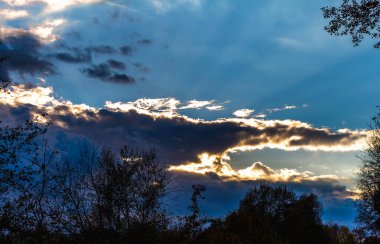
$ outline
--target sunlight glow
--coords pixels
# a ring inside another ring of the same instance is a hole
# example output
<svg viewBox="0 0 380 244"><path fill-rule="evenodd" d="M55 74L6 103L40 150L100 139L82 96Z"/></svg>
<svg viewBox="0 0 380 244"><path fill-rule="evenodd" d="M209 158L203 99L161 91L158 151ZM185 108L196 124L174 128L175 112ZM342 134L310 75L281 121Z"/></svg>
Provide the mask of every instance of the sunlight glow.
<svg viewBox="0 0 380 244"><path fill-rule="evenodd" d="M184 172L198 174L215 174L227 181L244 181L251 180L249 181L263 180L273 182L294 182L326 180L337 180L340 178L335 175L323 175L315 176L312 172L308 171L301 172L295 169L287 169L287 168L275 170L260 162L256 162L246 168L235 171L227 161L231 159L226 155L211 155L204 153L199 156L199 162L195 163L190 163L177 166L170 166L169 169L171 171Z"/></svg>

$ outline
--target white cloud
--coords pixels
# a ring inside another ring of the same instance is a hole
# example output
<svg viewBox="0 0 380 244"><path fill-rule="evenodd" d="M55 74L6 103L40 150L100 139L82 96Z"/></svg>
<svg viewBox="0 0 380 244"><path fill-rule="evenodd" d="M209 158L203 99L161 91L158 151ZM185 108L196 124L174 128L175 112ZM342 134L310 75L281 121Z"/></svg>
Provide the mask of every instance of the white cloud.
<svg viewBox="0 0 380 244"><path fill-rule="evenodd" d="M296 109L299 107L292 105L285 105L284 107L280 108L276 108L266 109L267 112L271 113L287 110L291 110Z"/></svg>
<svg viewBox="0 0 380 244"><path fill-rule="evenodd" d="M5 9L1 9L0 12L1 18L4 19L8 20L12 20L29 16L29 13L25 10L21 10Z"/></svg>
<svg viewBox="0 0 380 244"><path fill-rule="evenodd" d="M222 110L225 108L221 105L214 105L210 106L207 106L206 109L212 111L217 111Z"/></svg>
<svg viewBox="0 0 380 244"><path fill-rule="evenodd" d="M252 113L254 113L255 110L251 109L241 109L236 111L232 114L237 117L245 118L249 117Z"/></svg>
<svg viewBox="0 0 380 244"><path fill-rule="evenodd" d="M48 13L62 11L70 7L77 5L83 5L97 3L102 1L100 0L2 0L10 6L19 7L23 6L27 6L36 3L42 3L46 4L46 6L44 10L45 13Z"/></svg>
<svg viewBox="0 0 380 244"><path fill-rule="evenodd" d="M216 101L204 101L194 100L190 100L187 104L181 107L180 109L200 109L209 105L213 104Z"/></svg>

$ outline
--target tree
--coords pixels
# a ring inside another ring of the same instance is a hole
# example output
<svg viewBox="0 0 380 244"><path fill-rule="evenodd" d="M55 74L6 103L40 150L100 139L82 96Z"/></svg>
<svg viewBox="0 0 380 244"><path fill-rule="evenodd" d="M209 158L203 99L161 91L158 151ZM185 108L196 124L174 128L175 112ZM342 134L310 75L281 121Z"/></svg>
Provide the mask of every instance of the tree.
<svg viewBox="0 0 380 244"><path fill-rule="evenodd" d="M169 177L165 168L157 161L155 151L142 152L134 151L127 147L122 148L118 158L110 148L100 148L93 144L84 144L81 150L79 160L73 164L68 161L59 168L60 175L64 175L59 181L58 186L62 196L62 202L64 206L63 217L65 221L63 228L73 236L77 235L82 240L95 242L105 240L118 243L122 240L135 241L145 241L149 243L158 238L160 233L167 227L165 210L162 205L162 200L166 192L166 188L169 182Z"/></svg>
<svg viewBox="0 0 380 244"><path fill-rule="evenodd" d="M191 205L187 208L191 211L191 215L190 215L185 218L185 222L184 226L185 234L188 238L190 240L194 240L203 230L203 228L207 220L206 218L202 216L199 204L199 200L204 198L202 194L206 189L206 187L202 185L192 185L193 192L192 194L191 201Z"/></svg>
<svg viewBox="0 0 380 244"><path fill-rule="evenodd" d="M16 240L28 238L31 242L33 240L40 243L44 243L50 240L55 233L60 231L55 222L60 219L56 216L61 209L61 204L55 190L55 179L60 176L55 174L53 165L55 162L57 151L49 147L47 139L43 138L40 146L34 152L37 156L34 160L29 163L33 170L23 182L15 187L10 195L5 199L5 203L2 207L2 218L5 222L4 226L8 231L7 237ZM26 164L29 162L23 162Z"/></svg>
<svg viewBox="0 0 380 244"><path fill-rule="evenodd" d="M284 186L277 186L261 185L248 192L241 202L239 208L226 216L224 219L213 221L210 227L202 235L205 242L218 243L273 243L329 243L330 238L328 234L324 229L320 215L321 208L316 196L312 194L297 196L294 192L290 191Z"/></svg>
<svg viewBox="0 0 380 244"><path fill-rule="evenodd" d="M370 133L367 139L367 148L365 149L360 157L362 163L358 177L358 181L357 186L360 192L358 195L360 199L358 203L358 209L357 222L366 230L368 234L380 237L380 112L373 119Z"/></svg>
<svg viewBox="0 0 380 244"><path fill-rule="evenodd" d="M345 226L340 226L337 224L330 224L326 226L326 228L332 238L331 243L332 244L354 244L359 242L359 239L358 241L354 240L356 239L355 233L351 232L349 228Z"/></svg>
<svg viewBox="0 0 380 244"><path fill-rule="evenodd" d="M322 9L324 18L330 19L329 23L325 26L325 30L332 35L343 36L351 36L354 46L359 45L366 35L374 39L380 38L380 2L377 0L343 0L342 4L338 7L323 7ZM380 42L374 44L375 49L380 47Z"/></svg>

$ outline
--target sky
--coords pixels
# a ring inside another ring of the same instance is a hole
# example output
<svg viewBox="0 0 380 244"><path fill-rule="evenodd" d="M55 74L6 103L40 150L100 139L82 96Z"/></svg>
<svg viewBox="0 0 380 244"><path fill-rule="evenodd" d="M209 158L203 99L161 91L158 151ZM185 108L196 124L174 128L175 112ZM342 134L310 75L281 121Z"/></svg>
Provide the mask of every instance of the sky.
<svg viewBox="0 0 380 244"><path fill-rule="evenodd" d="M160 159L173 175L174 201L170 208L173 213L185 213L190 197L192 184L204 184L207 188L202 206L207 215L222 216L238 206L239 201L249 189L263 182L285 184L298 193L316 193L323 205L323 221L354 226L355 209L354 204L355 181L360 163L359 155L364 148L369 124L379 102L377 92L380 88L378 63L380 58L370 39L366 40L358 47L353 47L350 38L331 36L322 29L328 23L322 16L321 7L337 3L331 0L310 1L302 0L84 0L0 0L2 18L0 22L1 53L9 58L0 69L0 76L12 80L11 93L0 96L0 113L2 120L13 122L46 112L54 124L51 129L51 140L64 154L72 151L72 145L84 138L116 148L126 145L142 149L155 148Z"/></svg>

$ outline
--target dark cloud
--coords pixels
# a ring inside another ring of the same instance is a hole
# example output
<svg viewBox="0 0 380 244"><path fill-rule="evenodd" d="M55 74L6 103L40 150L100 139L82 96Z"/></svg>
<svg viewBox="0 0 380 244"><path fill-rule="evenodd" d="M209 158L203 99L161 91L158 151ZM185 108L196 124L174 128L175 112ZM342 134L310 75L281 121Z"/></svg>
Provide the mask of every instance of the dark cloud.
<svg viewBox="0 0 380 244"><path fill-rule="evenodd" d="M130 84L135 83L135 79L132 77L125 74L116 73L112 71L111 67L113 67L108 63L102 63L98 65L92 65L91 67L80 70L89 77L99 79L103 81L116 83L123 84Z"/></svg>
<svg viewBox="0 0 380 244"><path fill-rule="evenodd" d="M123 63L119 61L112 59L111 59L107 61L108 65L113 68L115 69L119 69L122 70L126 69L126 65Z"/></svg>
<svg viewBox="0 0 380 244"><path fill-rule="evenodd" d="M87 63L91 62L91 55L89 52L83 51L79 49L76 49L75 48L74 53L70 53L60 52L53 55L52 56L58 60L69 63Z"/></svg>
<svg viewBox="0 0 380 244"><path fill-rule="evenodd" d="M149 45L153 43L153 41L149 39L142 39L138 41L138 44L143 45Z"/></svg>
<svg viewBox="0 0 380 244"><path fill-rule="evenodd" d="M21 35L4 37L1 41L4 44L0 46L0 55L8 57L7 62L2 65L0 73L4 78L8 78L8 70L12 70L20 72L22 74L27 73L33 75L37 73L41 73L47 75L55 74L56 73L54 65L49 61L43 58L43 55L39 52L43 45L37 38L30 34L23 34Z"/></svg>
<svg viewBox="0 0 380 244"><path fill-rule="evenodd" d="M92 55L96 54L97 55L109 55L114 54L118 51L112 47L107 45L92 46L84 48L72 47L70 47L63 43L62 43L56 47L60 48L64 48L70 52L58 52L52 55L49 55L61 61L71 63L90 63L92 60Z"/></svg>
<svg viewBox="0 0 380 244"><path fill-rule="evenodd" d="M132 54L134 50L133 49L131 46L127 45L120 47L120 50L123 55L128 56Z"/></svg>
<svg viewBox="0 0 380 244"><path fill-rule="evenodd" d="M111 76L111 71L108 65L103 63L104 64L94 65L93 65L89 68L82 69L82 72L86 74L88 76L94 78L105 80Z"/></svg>
<svg viewBox="0 0 380 244"><path fill-rule="evenodd" d="M117 83L126 84L130 84L135 83L135 79L132 77L125 74L114 74L108 79L111 81Z"/></svg>
<svg viewBox="0 0 380 244"><path fill-rule="evenodd" d="M195 122L182 117L156 117L144 114L140 114L133 110L122 112L113 111L106 109L102 109L95 113L89 110L83 112L83 118L71 114L61 115L58 110L50 113L52 119L66 124L69 131L75 134L80 134L87 136L107 145L112 144L117 147L127 144L152 147L157 149L164 158L172 163L182 163L186 161L196 161L199 154L206 152L213 154L220 154L231 148L238 146L255 146L259 147L270 142L281 144L293 137L298 137L300 141L308 142L302 146L322 146L349 145L364 136L353 132L337 133L327 130L322 130L310 127L302 129L294 128L290 125L285 125L278 123L274 123L263 128L245 125L241 123L232 121L208 122ZM92 72L96 75L109 78L108 73L100 69ZM84 118L97 118L89 120Z"/></svg>
<svg viewBox="0 0 380 244"><path fill-rule="evenodd" d="M85 48L86 51L97 54L114 54L118 51L112 47L107 45L100 45L98 46L92 46Z"/></svg>

